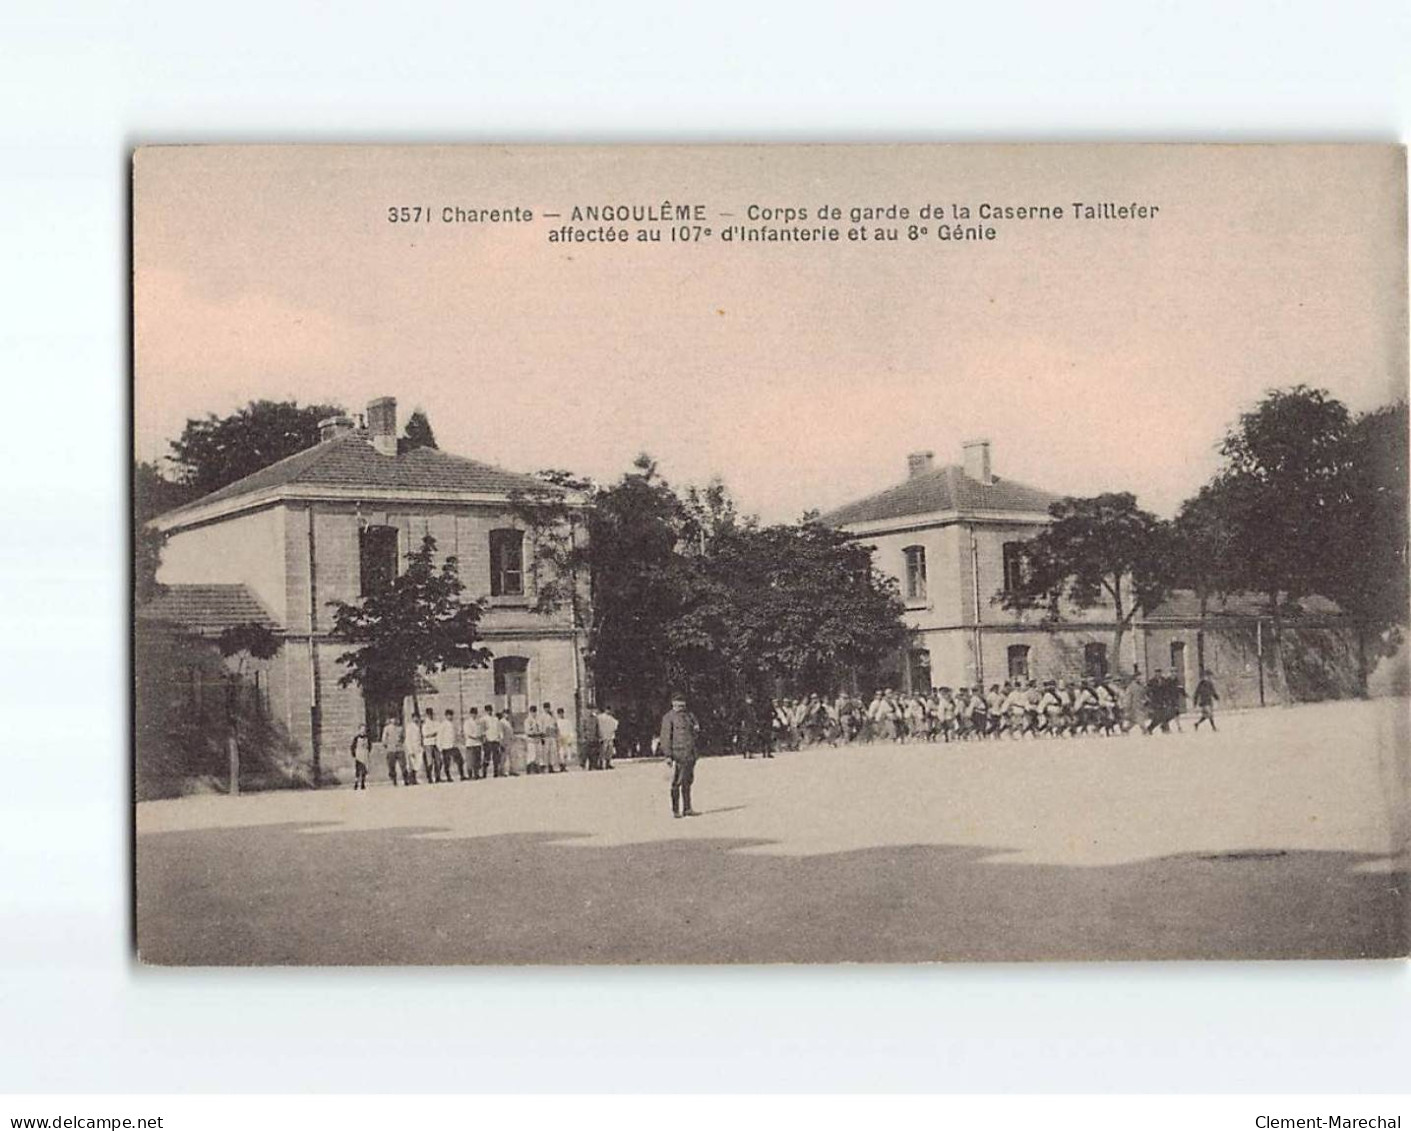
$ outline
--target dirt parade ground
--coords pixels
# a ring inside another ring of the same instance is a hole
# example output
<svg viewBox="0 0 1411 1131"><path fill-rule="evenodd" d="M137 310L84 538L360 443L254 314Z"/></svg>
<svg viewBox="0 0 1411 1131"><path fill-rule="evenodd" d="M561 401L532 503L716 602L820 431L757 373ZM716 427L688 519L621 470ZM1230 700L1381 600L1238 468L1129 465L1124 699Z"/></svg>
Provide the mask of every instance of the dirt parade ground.
<svg viewBox="0 0 1411 1131"><path fill-rule="evenodd" d="M1151 736L814 748L769 759L708 758L698 765L695 819L672 819L664 764L619 762L616 770L392 789L383 778L374 789L195 797L139 804L136 821L139 951L143 961L167 964L736 963L1211 957L1376 957L1405 951L1408 926L1407 702L1395 699L1270 709L1223 716L1220 731Z"/></svg>

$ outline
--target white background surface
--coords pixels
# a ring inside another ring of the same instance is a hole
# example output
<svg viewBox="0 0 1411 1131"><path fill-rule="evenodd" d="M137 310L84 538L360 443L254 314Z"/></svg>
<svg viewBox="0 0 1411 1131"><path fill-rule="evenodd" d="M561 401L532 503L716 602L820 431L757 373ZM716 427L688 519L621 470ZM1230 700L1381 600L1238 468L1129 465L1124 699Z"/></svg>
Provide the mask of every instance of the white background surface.
<svg viewBox="0 0 1411 1131"><path fill-rule="evenodd" d="M1406 964L1347 964L656 970L159 971L135 969L129 954L125 505L127 466L126 163L131 146L146 141L1012 140L1404 140L1411 111L1411 41L1405 4L1058 3L625 5L188 3L11 4L0 7L0 607L0 711L0 1091L792 1089L1344 1091L1404 1089L1411 1052L1411 971Z"/></svg>

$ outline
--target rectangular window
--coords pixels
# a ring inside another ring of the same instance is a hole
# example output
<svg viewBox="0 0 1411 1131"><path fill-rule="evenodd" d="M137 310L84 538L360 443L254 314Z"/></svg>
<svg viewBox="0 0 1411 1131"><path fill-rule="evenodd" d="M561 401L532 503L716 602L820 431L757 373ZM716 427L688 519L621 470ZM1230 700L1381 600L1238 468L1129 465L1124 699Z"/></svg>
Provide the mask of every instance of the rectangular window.
<svg viewBox="0 0 1411 1131"><path fill-rule="evenodd" d="M1026 582L1028 573L1024 546L1023 542L1005 542L1002 547L1003 559L1003 587L1006 592L1013 592L1022 588Z"/></svg>
<svg viewBox="0 0 1411 1131"><path fill-rule="evenodd" d="M1105 679L1108 674L1108 667L1107 648L1106 644L1098 642L1092 642L1084 645L1084 672L1087 677L1095 679Z"/></svg>
<svg viewBox="0 0 1411 1131"><path fill-rule="evenodd" d="M397 528L388 526L370 526L360 530L360 596L365 597L386 590L396 578L398 573L399 532Z"/></svg>
<svg viewBox="0 0 1411 1131"><path fill-rule="evenodd" d="M524 594L523 550L523 532L515 529L499 529L490 531L491 585L491 597L520 596Z"/></svg>
<svg viewBox="0 0 1411 1131"><path fill-rule="evenodd" d="M928 694L932 689L931 660L930 652L925 649L913 649L909 656L909 668L910 684L909 691L914 694Z"/></svg>
<svg viewBox="0 0 1411 1131"><path fill-rule="evenodd" d="M905 567L905 590L906 598L911 601L921 601L926 599L927 593L926 562L925 549L920 546L911 546L904 549Z"/></svg>
<svg viewBox="0 0 1411 1131"><path fill-rule="evenodd" d="M1170 644L1171 671L1178 685L1183 688L1186 686L1186 643L1177 641Z"/></svg>
<svg viewBox="0 0 1411 1131"><path fill-rule="evenodd" d="M1029 661L1030 649L1029 645L1012 645L1007 648L1008 675L1011 680L1018 679L1027 680L1030 676L1030 665Z"/></svg>

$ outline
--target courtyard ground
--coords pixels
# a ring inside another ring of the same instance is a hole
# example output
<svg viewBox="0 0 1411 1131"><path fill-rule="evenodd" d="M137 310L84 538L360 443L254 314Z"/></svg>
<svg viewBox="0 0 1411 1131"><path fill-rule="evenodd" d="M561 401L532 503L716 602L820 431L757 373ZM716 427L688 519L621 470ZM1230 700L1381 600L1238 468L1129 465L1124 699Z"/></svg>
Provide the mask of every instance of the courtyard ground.
<svg viewBox="0 0 1411 1131"><path fill-rule="evenodd" d="M167 964L281 964L914 962L940 960L1375 957L1406 953L1408 933L1407 701L1388 699L1251 711L1221 718L1221 731L1147 737L817 748L767 759L704 759L697 768L696 819L672 819L663 764L620 762L614 771L394 789L374 774L375 788L185 798L137 805L136 834L138 943L143 961Z"/></svg>

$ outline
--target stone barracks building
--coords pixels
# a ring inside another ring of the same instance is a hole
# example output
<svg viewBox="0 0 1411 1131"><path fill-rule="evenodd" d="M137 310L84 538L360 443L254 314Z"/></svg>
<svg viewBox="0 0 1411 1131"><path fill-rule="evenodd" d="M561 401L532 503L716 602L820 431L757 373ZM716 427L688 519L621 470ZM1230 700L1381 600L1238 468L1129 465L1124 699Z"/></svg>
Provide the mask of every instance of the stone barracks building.
<svg viewBox="0 0 1411 1131"><path fill-rule="evenodd" d="M398 449L396 399L384 396L368 405L365 429L344 416L324 421L320 443L154 520L166 537L158 579L168 590L140 614L208 637L235 623L254 620L271 625L284 640L280 653L251 672L269 709L316 765L338 765L359 722L376 727L400 705L365 702L359 688L337 685L345 670L336 658L347 646L330 637L333 598L351 603L393 578L427 533L436 539L438 558L455 555L468 598L485 597L488 608L481 622L482 642L494 652L491 667L433 675L417 695L422 706L464 712L491 703L520 716L532 701L573 709L584 694L584 630L570 607L537 613L530 531L513 515L512 494L546 489L538 479L430 448ZM570 507L586 505L573 491L560 493Z"/></svg>
<svg viewBox="0 0 1411 1131"><path fill-rule="evenodd" d="M1276 644L1271 620L1259 599L1245 594L1212 601L1203 618L1193 593L1177 590L1157 609L1135 621L1124 637L1121 657L1111 654L1116 619L1113 607L1065 608L1058 626L1045 626L1043 612L1010 612L993 599L1016 584L1024 567L1024 544L1052 520L1047 508L1061 496L994 475L989 441L965 443L960 464L935 467L933 452L911 454L903 482L823 515L822 520L872 545L877 568L898 580L912 639L889 671L878 673L878 682L905 689L998 683L1011 678L1047 679L1168 670L1192 690L1202 665L1211 671L1225 707L1354 694L1357 687L1355 642L1332 603L1311 597L1286 622Z"/></svg>

